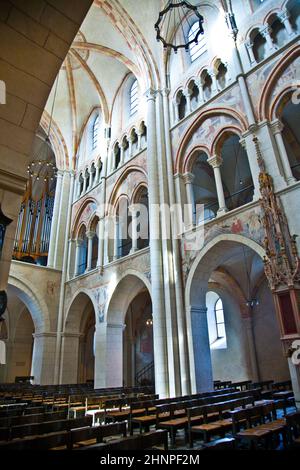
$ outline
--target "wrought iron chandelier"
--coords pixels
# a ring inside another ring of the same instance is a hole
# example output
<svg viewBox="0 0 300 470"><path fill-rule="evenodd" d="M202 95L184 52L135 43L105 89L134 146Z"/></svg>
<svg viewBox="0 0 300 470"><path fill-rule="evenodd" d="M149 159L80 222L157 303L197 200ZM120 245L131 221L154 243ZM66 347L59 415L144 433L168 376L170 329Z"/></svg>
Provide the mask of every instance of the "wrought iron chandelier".
<svg viewBox="0 0 300 470"><path fill-rule="evenodd" d="M165 49L169 48L173 49L176 54L179 48L184 48L187 52L193 43L198 44L199 36L204 34L203 25L204 17L198 12L198 7L191 4L187 1L175 1L169 0L165 9L159 13L159 17L154 27L157 33L156 38L158 42L161 41ZM188 23L187 15L191 12L197 17L198 24L198 28L194 33L192 37L186 37L183 28L183 21L185 18ZM168 37L170 32L175 30L177 25L181 25L183 34L184 42L176 44L176 34L174 37L174 43L169 41Z"/></svg>
<svg viewBox="0 0 300 470"><path fill-rule="evenodd" d="M50 182L54 180L57 176L57 169L55 164L51 160L51 153L52 151L50 141L50 135L53 118L53 114L54 108L57 92L58 84L58 80L59 76L57 76L50 118L49 125L46 137L40 137L43 141L41 145L37 154L32 162L28 165L27 170L28 175L32 180L39 181Z"/></svg>

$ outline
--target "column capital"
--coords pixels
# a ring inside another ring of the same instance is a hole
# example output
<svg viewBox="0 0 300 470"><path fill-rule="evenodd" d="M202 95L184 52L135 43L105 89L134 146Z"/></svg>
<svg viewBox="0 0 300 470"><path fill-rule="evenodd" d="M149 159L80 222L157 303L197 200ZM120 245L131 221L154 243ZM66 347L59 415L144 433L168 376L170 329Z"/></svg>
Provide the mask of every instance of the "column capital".
<svg viewBox="0 0 300 470"><path fill-rule="evenodd" d="M76 241L76 247L81 247L83 243L84 240L80 238L77 238Z"/></svg>
<svg viewBox="0 0 300 470"><path fill-rule="evenodd" d="M220 157L222 156L215 155L207 159L207 162L214 168L218 168L222 165L223 161L224 160Z"/></svg>
<svg viewBox="0 0 300 470"><path fill-rule="evenodd" d="M145 94L147 101L155 101L156 99L156 97L158 93L158 91L153 89L154 88L148 88L150 89L146 90Z"/></svg>
<svg viewBox="0 0 300 470"><path fill-rule="evenodd" d="M264 27L261 29L260 30L261 35L265 38L268 36L270 36L270 34L272 31L271 27L269 26L265 26L267 27Z"/></svg>
<svg viewBox="0 0 300 470"><path fill-rule="evenodd" d="M285 9L282 11L277 13L277 16L279 20L283 23L287 20L289 20L290 16L290 12L286 9Z"/></svg>
<svg viewBox="0 0 300 470"><path fill-rule="evenodd" d="M253 47L253 43L249 38L246 42L245 40L245 45L247 48L248 49L252 49Z"/></svg>
<svg viewBox="0 0 300 470"><path fill-rule="evenodd" d="M88 231L87 230L86 235L88 239L93 239L96 234L96 232L92 231Z"/></svg>
<svg viewBox="0 0 300 470"><path fill-rule="evenodd" d="M270 127L272 131L273 134L275 135L282 132L284 127L283 123L278 119L275 120L270 123Z"/></svg>
<svg viewBox="0 0 300 470"><path fill-rule="evenodd" d="M182 176L184 184L192 184L195 178L195 175L192 173L189 172L182 175Z"/></svg>

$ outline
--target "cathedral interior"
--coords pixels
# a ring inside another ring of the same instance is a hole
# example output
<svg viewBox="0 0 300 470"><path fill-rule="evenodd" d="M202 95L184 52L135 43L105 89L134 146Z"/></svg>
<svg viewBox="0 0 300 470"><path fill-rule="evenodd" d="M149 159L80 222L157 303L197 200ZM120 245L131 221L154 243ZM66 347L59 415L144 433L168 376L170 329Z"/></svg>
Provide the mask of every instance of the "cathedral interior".
<svg viewBox="0 0 300 470"><path fill-rule="evenodd" d="M300 0L75 0L0 0L0 450L80 449L107 452L156 448L161 450L272 449L300 448L300 86Z"/></svg>

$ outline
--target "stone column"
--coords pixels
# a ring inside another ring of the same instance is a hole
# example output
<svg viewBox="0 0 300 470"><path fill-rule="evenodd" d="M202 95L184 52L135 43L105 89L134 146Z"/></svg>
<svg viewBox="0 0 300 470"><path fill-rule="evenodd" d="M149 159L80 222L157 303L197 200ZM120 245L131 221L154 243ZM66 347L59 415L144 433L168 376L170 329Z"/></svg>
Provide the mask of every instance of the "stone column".
<svg viewBox="0 0 300 470"><path fill-rule="evenodd" d="M221 215L228 211L227 210L224 193L220 168L222 164L222 158L216 155L207 160L209 164L213 167L216 185L218 200L219 207L218 214Z"/></svg>
<svg viewBox="0 0 300 470"><path fill-rule="evenodd" d="M277 49L276 48L275 44L273 42L271 35L272 29L268 26L266 27L259 32L262 34L262 35L266 40L269 51L270 52L272 52Z"/></svg>
<svg viewBox="0 0 300 470"><path fill-rule="evenodd" d="M274 136L276 141L279 152L280 157L283 168L285 178L288 185L293 183L297 181L296 180L293 175L292 173L290 164L288 156L284 142L282 134L283 128L283 124L278 120L272 122L271 127Z"/></svg>
<svg viewBox="0 0 300 470"><path fill-rule="evenodd" d="M54 259L54 263L53 267L57 269L62 270L62 262L64 254L65 241L69 234L66 231L69 201L71 196L73 201L74 179L74 173L69 171L64 171L62 183L61 195L59 212L57 222L57 227L55 248Z"/></svg>
<svg viewBox="0 0 300 470"><path fill-rule="evenodd" d="M187 114L190 114L192 110L191 107L191 91L188 89L183 92L183 93L186 99L187 110Z"/></svg>
<svg viewBox="0 0 300 470"><path fill-rule="evenodd" d="M79 346L82 335L77 333L65 333L67 332L61 334L62 340L62 348L61 367L59 383L62 384L71 384L77 383L78 379L79 353Z"/></svg>
<svg viewBox="0 0 300 470"><path fill-rule="evenodd" d="M299 412L300 410L300 364L294 364L292 360L292 358L288 358L288 362L289 368L292 384L292 388L294 393L295 399L295 403L298 410Z"/></svg>
<svg viewBox="0 0 300 470"><path fill-rule="evenodd" d="M104 217L102 217L99 219L98 226L98 249L97 266L98 268L103 266L104 253L103 252L104 224Z"/></svg>
<svg viewBox="0 0 300 470"><path fill-rule="evenodd" d="M86 271L90 271L92 267L92 255L93 243L93 239L95 235L95 232L91 231L87 231L86 234L88 240L88 244L87 261L87 266Z"/></svg>
<svg viewBox="0 0 300 470"><path fill-rule="evenodd" d="M142 146L141 141L142 134L140 130L137 131L138 141L138 151L141 151L142 150Z"/></svg>
<svg viewBox="0 0 300 470"><path fill-rule="evenodd" d="M199 103L204 103L205 100L204 97L203 87L200 79L196 79L198 80L195 80L195 82L199 90Z"/></svg>
<svg viewBox="0 0 300 470"><path fill-rule="evenodd" d="M196 222L195 211L196 207L195 206L194 191L193 187L194 175L191 173L187 173L183 175L183 176L186 189L187 200L190 210L188 210L189 217L188 224L189 227L193 226Z"/></svg>
<svg viewBox="0 0 300 470"><path fill-rule="evenodd" d="M212 81L212 94L217 93L218 91L218 85L215 72L212 70L210 70L209 73L210 77L211 75Z"/></svg>
<svg viewBox="0 0 300 470"><path fill-rule="evenodd" d="M117 260L119 257L119 243L120 227L119 220L118 216L115 217L114 234L114 247L113 260Z"/></svg>
<svg viewBox="0 0 300 470"><path fill-rule="evenodd" d="M254 55L253 47L253 43L251 41L247 41L245 44L249 57L251 66L252 65L257 64L257 62Z"/></svg>
<svg viewBox="0 0 300 470"><path fill-rule="evenodd" d="M162 397L167 397L169 393L168 364L166 329L166 324L163 287L164 283L163 277L162 256L160 233L160 216L157 212L157 206L159 203L159 186L156 125L156 92L150 89L147 93L147 118L148 140L147 151L148 179L149 185L148 189L149 199L150 243L151 284L152 296L153 320L153 327L155 374L155 380L156 392Z"/></svg>
<svg viewBox="0 0 300 470"><path fill-rule="evenodd" d="M245 327L246 338L248 346L249 355L251 370L251 379L253 382L257 382L260 380L256 349L253 328L253 321L251 316L248 316L243 318L243 323Z"/></svg>
<svg viewBox="0 0 300 470"><path fill-rule="evenodd" d="M207 316L207 310L206 306L195 307L190 307L191 321L193 339L194 359L195 368L196 388L198 392L213 390L213 381L211 357L209 339Z"/></svg>
<svg viewBox="0 0 300 470"><path fill-rule="evenodd" d="M81 255L81 249L83 242L83 240L81 239L77 239L75 243L76 243L75 260L75 276L78 276L79 274L79 263Z"/></svg>
<svg viewBox="0 0 300 470"><path fill-rule="evenodd" d="M63 172L59 170L57 176L56 188L55 193L54 209L53 214L51 225L51 231L49 249L47 266L53 268L54 266L54 258L56 246L57 232L57 228L60 208L61 200L61 192L62 188Z"/></svg>
<svg viewBox="0 0 300 470"><path fill-rule="evenodd" d="M123 142L122 142L120 146L121 151L120 158L120 166L124 164L125 158L125 146Z"/></svg>
<svg viewBox="0 0 300 470"><path fill-rule="evenodd" d="M88 170L89 174L89 185L87 189L87 191L90 191L92 189L94 180L93 179L93 175L92 168L91 166Z"/></svg>
<svg viewBox="0 0 300 470"><path fill-rule="evenodd" d="M82 194L85 194L87 190L87 178L85 173L83 176L83 189Z"/></svg>
<svg viewBox="0 0 300 470"><path fill-rule="evenodd" d="M100 166L101 162L99 162L101 161L97 162L96 168L96 172L95 177L94 186L98 185L99 183L100 170Z"/></svg>
<svg viewBox="0 0 300 470"><path fill-rule="evenodd" d="M290 15L289 11L285 9L284 11L280 12L277 13L277 16L284 26L289 37L290 38L294 36L296 36L297 33L294 31L289 20L290 16Z"/></svg>
<svg viewBox="0 0 300 470"><path fill-rule="evenodd" d="M174 117L174 123L180 122L179 121L179 108L176 98L173 101Z"/></svg>
<svg viewBox="0 0 300 470"><path fill-rule="evenodd" d="M31 375L34 376L34 383L38 385L49 385L54 383L55 354L56 340L56 333L38 332L33 334L34 340L32 359L32 364Z"/></svg>
<svg viewBox="0 0 300 470"><path fill-rule="evenodd" d="M131 233L132 239L132 247L130 251L130 253L136 253L134 252L138 251L138 235L137 231L138 225L137 212L136 208L132 207L130 210L132 218L131 226L132 228L132 235Z"/></svg>
<svg viewBox="0 0 300 470"><path fill-rule="evenodd" d="M128 139L129 145L129 159L131 159L133 155L133 138L131 134Z"/></svg>
<svg viewBox="0 0 300 470"><path fill-rule="evenodd" d="M76 245L76 243L74 239L69 239L68 242L68 274L67 276L68 280L73 278L75 273L76 265L74 264L72 268L73 254L74 248Z"/></svg>
<svg viewBox="0 0 300 470"><path fill-rule="evenodd" d="M259 176L260 170L257 162L257 158L256 151L253 141L253 136L252 132L247 131L247 132L243 134L243 138L240 141L241 146L246 150L247 156L250 169L254 187L254 191L253 200L258 200L261 196L259 184Z"/></svg>

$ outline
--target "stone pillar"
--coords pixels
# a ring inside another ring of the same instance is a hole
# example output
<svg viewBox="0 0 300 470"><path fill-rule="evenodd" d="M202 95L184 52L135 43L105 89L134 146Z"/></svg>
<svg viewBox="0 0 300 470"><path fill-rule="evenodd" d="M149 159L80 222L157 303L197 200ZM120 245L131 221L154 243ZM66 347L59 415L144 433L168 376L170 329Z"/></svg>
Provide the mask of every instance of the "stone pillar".
<svg viewBox="0 0 300 470"><path fill-rule="evenodd" d="M246 150L249 165L254 186L254 191L253 200L258 200L261 196L259 184L259 176L260 170L257 162L257 158L255 146L253 142L253 136L252 132L247 131L247 132L243 134L243 138L240 141L241 146Z"/></svg>
<svg viewBox="0 0 300 470"><path fill-rule="evenodd" d="M104 249L103 251L104 245L103 247L104 237L104 221L105 223L104 217L102 217L99 219L98 226L98 250L97 267L102 268L103 264L104 254Z"/></svg>
<svg viewBox="0 0 300 470"><path fill-rule="evenodd" d="M207 160L209 164L213 167L216 185L218 200L219 207L218 214L221 215L228 211L227 210L224 193L220 168L222 163L222 158L216 155Z"/></svg>
<svg viewBox="0 0 300 470"><path fill-rule="evenodd" d="M32 359L32 364L31 375L34 376L34 384L39 385L49 385L54 383L55 352L56 342L56 333L40 333L38 332L33 334L34 340Z"/></svg>
<svg viewBox="0 0 300 470"><path fill-rule="evenodd" d="M87 190L87 181L86 172L83 176L83 189L82 194L85 194Z"/></svg>
<svg viewBox="0 0 300 470"><path fill-rule="evenodd" d="M119 220L118 216L115 217L114 226L114 247L113 260L117 260L119 257L119 243L120 227Z"/></svg>
<svg viewBox="0 0 300 470"><path fill-rule="evenodd" d="M160 232L160 216L157 212L157 206L159 203L159 185L158 168L157 145L156 122L156 109L155 105L156 99L156 92L150 89L147 93L147 118L148 140L147 152L148 178L149 185L148 189L149 199L150 243L151 284L152 296L153 320L153 327L155 374L155 380L156 392L163 398L169 395L168 363L166 329L166 323L164 301L162 255Z"/></svg>
<svg viewBox="0 0 300 470"><path fill-rule="evenodd" d="M277 13L277 16L279 19L283 24L289 37L290 38L294 36L296 36L297 33L294 31L289 20L290 16L290 14L288 10L286 8L284 11L280 12Z"/></svg>
<svg viewBox="0 0 300 470"><path fill-rule="evenodd" d="M125 146L123 142L122 142L120 147L121 151L120 158L120 164L119 166L123 165L125 160Z"/></svg>
<svg viewBox="0 0 300 470"><path fill-rule="evenodd" d="M179 120L179 108L176 98L173 101L174 117L174 123L177 123Z"/></svg>
<svg viewBox="0 0 300 470"><path fill-rule="evenodd" d="M273 53L272 52L277 49L276 48L275 44L273 42L271 35L272 29L268 26L266 27L259 32L262 34L262 35L266 40L269 51L269 52Z"/></svg>
<svg viewBox="0 0 300 470"><path fill-rule="evenodd" d="M257 64L257 62L254 55L253 47L253 43L251 41L247 41L245 44L249 57L251 66L252 65Z"/></svg>
<svg viewBox="0 0 300 470"><path fill-rule="evenodd" d="M61 359L62 363L59 382L61 384L73 384L78 382L79 353L79 349L80 339L83 335L76 333L68 333L64 332L66 333L62 333L62 357Z"/></svg>
<svg viewBox="0 0 300 470"><path fill-rule="evenodd" d="M81 255L81 249L83 242L83 240L81 239L77 239L76 242L75 260L75 276L78 276L79 274L79 263Z"/></svg>
<svg viewBox="0 0 300 470"><path fill-rule="evenodd" d="M187 114L190 114L192 110L191 107L191 91L188 89L183 92L183 93L186 99L187 110Z"/></svg>
<svg viewBox="0 0 300 470"><path fill-rule="evenodd" d="M94 180L93 179L93 175L92 168L91 166L88 170L89 174L89 185L87 189L87 191L90 191L92 189Z"/></svg>
<svg viewBox="0 0 300 470"><path fill-rule="evenodd" d="M196 219L195 215L196 209L195 205L194 192L193 186L194 176L192 173L187 173L183 175L183 176L186 189L187 200L190 210L188 210L189 218L188 223L188 227L190 228L196 223Z"/></svg>
<svg viewBox="0 0 300 470"><path fill-rule="evenodd" d="M67 277L68 279L72 279L74 276L76 268L76 267L75 263L72 267L73 257L74 248L76 245L76 243L74 239L69 239L68 242L68 273Z"/></svg>
<svg viewBox="0 0 300 470"><path fill-rule="evenodd" d="M272 122L271 127L274 136L276 141L281 161L283 168L285 178L288 185L293 183L297 181L296 180L293 175L292 173L290 164L288 156L282 135L283 125L279 120L277 120Z"/></svg>
<svg viewBox="0 0 300 470"><path fill-rule="evenodd" d="M47 266L53 268L54 266L54 258L56 246L57 232L57 228L60 208L61 200L61 192L62 188L63 172L59 170L57 176L56 188L55 193L54 209L53 214L51 225L51 231L49 249Z"/></svg>
<svg viewBox="0 0 300 470"><path fill-rule="evenodd" d="M133 207L131 207L130 212L131 212L132 220L131 224L132 230L132 235L131 233L132 241L132 247L130 251L130 253L136 253L134 252L138 251L138 232L137 234L138 222L137 213L138 211Z"/></svg>
<svg viewBox="0 0 300 470"><path fill-rule="evenodd" d="M253 328L253 321L251 316L247 317L243 317L243 323L245 327L246 338L248 347L249 355L249 359L251 370L251 379L253 382L257 382L260 380L256 349Z"/></svg>
<svg viewBox="0 0 300 470"><path fill-rule="evenodd" d="M142 144L141 140L142 134L140 130L137 131L138 141L138 151L141 151L142 149Z"/></svg>
<svg viewBox="0 0 300 470"><path fill-rule="evenodd" d="M57 222L57 227L55 248L54 259L54 263L53 267L57 269L62 270L62 264L64 255L65 241L67 236L68 239L68 234L66 230L68 211L69 200L71 195L73 201L74 179L74 173L69 171L64 171L62 183L60 203L59 212Z"/></svg>
<svg viewBox="0 0 300 470"><path fill-rule="evenodd" d="M218 85L215 72L212 70L210 70L209 73L210 77L211 75L212 81L212 94L214 94L218 92Z"/></svg>
<svg viewBox="0 0 300 470"><path fill-rule="evenodd" d="M295 399L295 403L298 410L300 411L300 364L295 364L293 363L292 358L288 358L288 362L289 368L292 384L292 388L294 393Z"/></svg>
<svg viewBox="0 0 300 470"><path fill-rule="evenodd" d="M199 90L199 103L204 103L205 100L204 97L203 87L200 79L196 80L195 81L195 82Z"/></svg>
<svg viewBox="0 0 300 470"><path fill-rule="evenodd" d="M129 159L131 159L133 155L133 138L131 134L128 139L129 145Z"/></svg>
<svg viewBox="0 0 300 470"><path fill-rule="evenodd" d="M96 168L95 183L94 186L98 185L100 182L100 170L101 162L100 159L97 163Z"/></svg>
<svg viewBox="0 0 300 470"><path fill-rule="evenodd" d="M201 392L213 390L213 383L212 366L210 349L207 316L207 309L205 305L200 307L190 307L191 321L193 341L194 357L195 370L196 386L197 392Z"/></svg>
<svg viewBox="0 0 300 470"><path fill-rule="evenodd" d="M90 271L92 267L92 255L93 243L93 239L95 235L95 232L91 231L87 232L86 231L86 235L88 240L87 261L87 266L86 271Z"/></svg>
<svg viewBox="0 0 300 470"><path fill-rule="evenodd" d="M119 387L123 386L123 332L125 325L121 324L109 324L105 322L97 324L95 335L95 388Z"/></svg>

